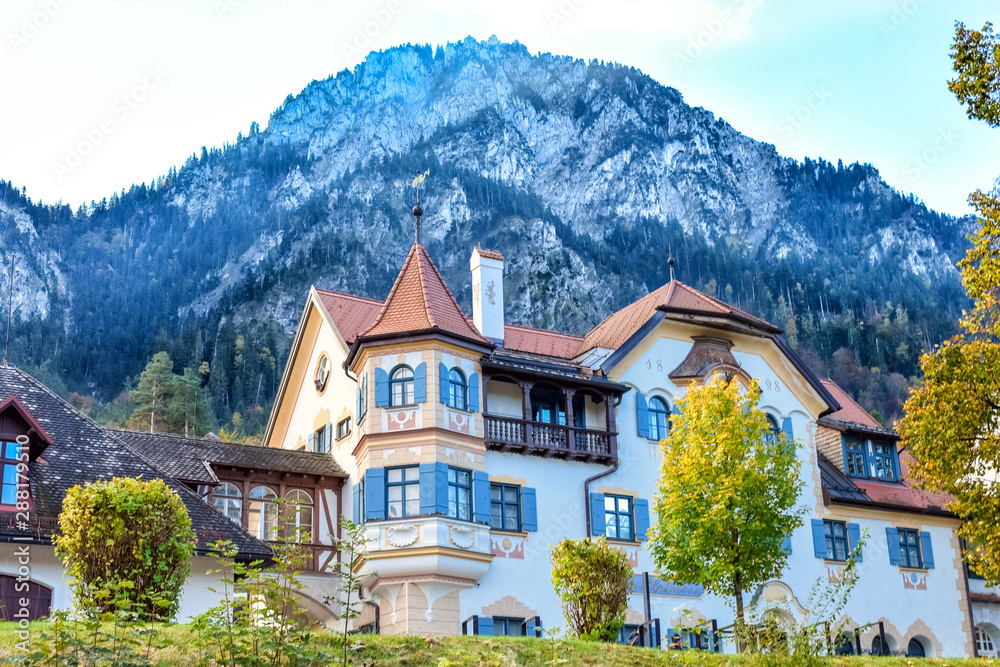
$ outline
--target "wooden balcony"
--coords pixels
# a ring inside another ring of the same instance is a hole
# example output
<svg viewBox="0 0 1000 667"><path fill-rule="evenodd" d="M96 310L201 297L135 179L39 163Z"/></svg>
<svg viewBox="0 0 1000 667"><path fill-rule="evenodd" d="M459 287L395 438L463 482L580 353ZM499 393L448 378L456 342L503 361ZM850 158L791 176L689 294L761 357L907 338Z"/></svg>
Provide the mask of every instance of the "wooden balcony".
<svg viewBox="0 0 1000 667"><path fill-rule="evenodd" d="M511 417L485 414L484 419L485 441L488 449L607 464L614 462L617 457L616 432L590 429L534 421Z"/></svg>

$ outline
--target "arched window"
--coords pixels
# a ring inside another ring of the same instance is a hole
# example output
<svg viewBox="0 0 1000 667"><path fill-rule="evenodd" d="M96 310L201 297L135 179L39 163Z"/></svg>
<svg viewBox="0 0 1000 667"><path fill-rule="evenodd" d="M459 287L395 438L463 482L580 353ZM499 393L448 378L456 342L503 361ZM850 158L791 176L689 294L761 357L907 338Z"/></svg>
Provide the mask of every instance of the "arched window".
<svg viewBox="0 0 1000 667"><path fill-rule="evenodd" d="M324 354L320 359L317 365L314 381L317 392L322 392L325 390L327 382L330 376L330 366L331 366L329 358Z"/></svg>
<svg viewBox="0 0 1000 667"><path fill-rule="evenodd" d="M977 648L977 652L980 657L996 657L995 647L991 636L987 630L981 626L976 626L975 631L976 642Z"/></svg>
<svg viewBox="0 0 1000 667"><path fill-rule="evenodd" d="M767 435L768 442L772 444L777 441L780 432L780 428L776 419L770 415L766 415L769 427L769 431Z"/></svg>
<svg viewBox="0 0 1000 667"><path fill-rule="evenodd" d="M414 403L414 375L412 370L409 366L401 365L393 369L390 375L389 383L390 387L390 406L397 406L410 405Z"/></svg>
<svg viewBox="0 0 1000 667"><path fill-rule="evenodd" d="M286 503L284 507L284 526L286 530L286 539L298 542L301 541L306 542L311 541L313 530L313 498L308 492L298 489L287 492L285 497Z"/></svg>
<svg viewBox="0 0 1000 667"><path fill-rule="evenodd" d="M907 651L907 657L925 657L925 649L923 645L919 640L914 638L909 641Z"/></svg>
<svg viewBox="0 0 1000 667"><path fill-rule="evenodd" d="M449 373L449 385L450 389L448 399L448 403L451 407L464 410L468 410L468 389L465 376L459 368L452 368Z"/></svg>
<svg viewBox="0 0 1000 667"><path fill-rule="evenodd" d="M656 397L651 397L648 403L649 427L649 439L660 440L666 438L669 425L669 416L670 412L666 403L662 398Z"/></svg>
<svg viewBox="0 0 1000 667"><path fill-rule="evenodd" d="M835 655L854 655L855 651L855 642L853 632L852 634L840 633L839 642L836 646L835 651Z"/></svg>
<svg viewBox="0 0 1000 667"><path fill-rule="evenodd" d="M236 485L226 482L219 485L213 492L213 505L228 518L236 524L240 524L242 520L242 493Z"/></svg>
<svg viewBox="0 0 1000 667"><path fill-rule="evenodd" d="M250 491L249 520L248 530L257 538L263 540L274 540L277 536L277 506L275 502L277 496L273 490L265 486L257 486Z"/></svg>
<svg viewBox="0 0 1000 667"><path fill-rule="evenodd" d="M872 639L871 651L871 655L876 656L886 656L891 654L888 648L882 641L881 636L877 635Z"/></svg>

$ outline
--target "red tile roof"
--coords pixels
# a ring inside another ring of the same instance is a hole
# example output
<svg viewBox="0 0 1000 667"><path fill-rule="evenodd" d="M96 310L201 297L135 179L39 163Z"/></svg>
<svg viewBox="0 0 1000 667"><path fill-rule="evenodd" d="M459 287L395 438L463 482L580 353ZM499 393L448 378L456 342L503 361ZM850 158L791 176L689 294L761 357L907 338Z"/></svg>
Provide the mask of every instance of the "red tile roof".
<svg viewBox="0 0 1000 667"><path fill-rule="evenodd" d="M503 255L499 252L494 250L485 249L477 246L475 249L481 257L496 260L503 261L504 259Z"/></svg>
<svg viewBox="0 0 1000 667"><path fill-rule="evenodd" d="M769 323L702 293L678 281L674 280L609 316L586 335L578 351L581 353L596 347L615 349L619 347L659 310L667 310L691 312L709 315L735 318L769 330L776 330Z"/></svg>
<svg viewBox="0 0 1000 667"><path fill-rule="evenodd" d="M513 325L504 325L505 337L503 343L505 349L527 352L562 358L570 359L576 356L582 342L582 337L566 334Z"/></svg>
<svg viewBox="0 0 1000 667"><path fill-rule="evenodd" d="M435 329L488 345L493 345L477 331L467 320L424 247L420 244L414 244L386 301L371 327L362 333L360 337L377 336Z"/></svg>
<svg viewBox="0 0 1000 667"><path fill-rule="evenodd" d="M317 289L317 295L329 314L348 345L352 344L359 334L371 327L383 307L383 302L352 295Z"/></svg>
<svg viewBox="0 0 1000 667"><path fill-rule="evenodd" d="M830 418L863 425L873 429L885 430L883 426L871 417L866 411L835 383L829 379L824 379L820 381L837 401L841 405L841 409L826 416Z"/></svg>
<svg viewBox="0 0 1000 667"><path fill-rule="evenodd" d="M945 505L955 499L951 495L943 493L936 493L907 486L909 482L904 479L903 484L868 480L854 480L855 485L863 490L871 501L878 504L920 510L929 510L948 511Z"/></svg>
<svg viewBox="0 0 1000 667"><path fill-rule="evenodd" d="M993 593L987 593L969 592L971 602L989 604L1000 605L1000 595Z"/></svg>

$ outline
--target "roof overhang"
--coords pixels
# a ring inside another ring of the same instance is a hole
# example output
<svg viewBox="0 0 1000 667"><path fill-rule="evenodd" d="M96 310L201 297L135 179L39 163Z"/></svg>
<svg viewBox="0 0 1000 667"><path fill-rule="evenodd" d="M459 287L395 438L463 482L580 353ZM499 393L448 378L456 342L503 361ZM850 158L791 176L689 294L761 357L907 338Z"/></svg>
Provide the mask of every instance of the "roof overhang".
<svg viewBox="0 0 1000 667"><path fill-rule="evenodd" d="M600 375L584 375L574 372L574 368L540 361L536 362L521 358L505 358L495 354L491 357L485 357L480 361L485 373L486 368L500 372L495 375L507 374L526 375L530 377L546 380L562 384L574 384L581 387L598 388L605 392L610 392L616 394L622 394L629 390L628 386L608 379Z"/></svg>
<svg viewBox="0 0 1000 667"><path fill-rule="evenodd" d="M844 421L827 416L820 418L817 422L818 425L850 435L858 435L868 437L872 437L896 442L902 438L897 433L855 422Z"/></svg>
<svg viewBox="0 0 1000 667"><path fill-rule="evenodd" d="M432 327L405 332L362 336L357 337L351 346L344 364L345 369L350 370L362 349L375 346L431 340L438 340L460 346L482 354L488 354L496 348L495 344L458 335L436 327Z"/></svg>
<svg viewBox="0 0 1000 667"><path fill-rule="evenodd" d="M13 432L0 432L0 438L15 441L20 437L28 437L29 460L33 461L37 459L48 446L53 442L42 426L22 403L17 396L12 394L0 403L0 416L12 410L23 425L23 432L15 432L11 427L4 425L0 426L0 430Z"/></svg>

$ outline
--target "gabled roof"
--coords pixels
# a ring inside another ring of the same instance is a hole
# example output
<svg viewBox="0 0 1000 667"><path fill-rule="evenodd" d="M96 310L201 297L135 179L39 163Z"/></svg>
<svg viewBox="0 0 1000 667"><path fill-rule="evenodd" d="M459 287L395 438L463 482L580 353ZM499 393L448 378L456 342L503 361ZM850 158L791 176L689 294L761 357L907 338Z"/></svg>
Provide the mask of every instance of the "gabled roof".
<svg viewBox="0 0 1000 667"><path fill-rule="evenodd" d="M84 415L25 373L13 367L0 368L0 402L14 395L53 440L42 458L29 463L29 484L34 505L32 532L28 533L0 519L0 540L29 536L40 541L47 542L58 527L57 519L68 489L76 485L122 477L164 480L179 496L186 506L196 534L198 553L206 553L215 541L222 539L232 540L241 555L250 558L269 558L273 553L271 548L228 519L185 486L146 460L119 438Z"/></svg>
<svg viewBox="0 0 1000 667"><path fill-rule="evenodd" d="M833 420L847 427L854 425L864 427L860 430L884 432L888 435L893 435L891 431L886 430L840 387L830 379L821 379L821 383L827 389L840 405L840 409L824 417L825 421Z"/></svg>
<svg viewBox="0 0 1000 667"><path fill-rule="evenodd" d="M698 291L678 281L673 280L622 309L610 315L587 334L576 354L580 354L596 347L616 349L622 346L636 331L659 311L674 314L700 315L731 320L769 334L780 334L780 330L765 321Z"/></svg>
<svg viewBox="0 0 1000 667"><path fill-rule="evenodd" d="M218 482L210 466L225 466L266 471L294 473L335 478L347 477L347 473L327 454L230 443L219 440L197 439L168 434L153 434L137 431L111 431L149 460L177 478L187 482L214 484Z"/></svg>
<svg viewBox="0 0 1000 667"><path fill-rule="evenodd" d="M492 343L480 334L467 320L424 247L417 243L412 246L394 285L372 326L357 337L361 339L435 330L492 347Z"/></svg>
<svg viewBox="0 0 1000 667"><path fill-rule="evenodd" d="M316 294L332 319L347 344L351 345L360 334L372 327L384 304L379 301L347 294L317 289Z"/></svg>

